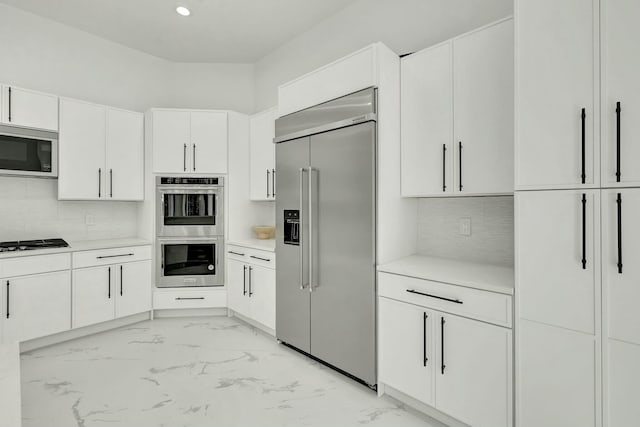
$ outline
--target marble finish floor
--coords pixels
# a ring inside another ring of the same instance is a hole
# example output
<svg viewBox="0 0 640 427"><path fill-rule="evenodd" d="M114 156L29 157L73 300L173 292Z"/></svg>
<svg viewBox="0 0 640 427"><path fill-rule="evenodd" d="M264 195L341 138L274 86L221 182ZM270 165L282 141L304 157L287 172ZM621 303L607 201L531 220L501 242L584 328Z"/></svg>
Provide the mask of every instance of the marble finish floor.
<svg viewBox="0 0 640 427"><path fill-rule="evenodd" d="M26 353L21 357L23 427L149 427L208 426L233 427L318 426L346 427L351 426L443 427L387 397L378 398L373 391L290 349L277 343L275 339L233 318L221 317L202 318L167 318L148 321Z"/></svg>

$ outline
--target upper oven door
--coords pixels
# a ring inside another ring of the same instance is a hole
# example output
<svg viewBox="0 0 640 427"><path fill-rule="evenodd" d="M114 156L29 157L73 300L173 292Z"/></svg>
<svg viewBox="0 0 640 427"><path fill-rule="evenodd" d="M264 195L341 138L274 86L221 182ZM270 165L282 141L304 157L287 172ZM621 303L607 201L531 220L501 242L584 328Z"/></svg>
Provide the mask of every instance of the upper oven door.
<svg viewBox="0 0 640 427"><path fill-rule="evenodd" d="M159 190L158 223L158 236L169 237L191 236L196 237L223 235L222 212L222 189L198 189L186 187L181 188L163 188Z"/></svg>
<svg viewBox="0 0 640 427"><path fill-rule="evenodd" d="M23 135L19 132L6 132L6 126L0 129L0 173L4 174L49 177L57 177L57 140L52 138L42 138L35 136L27 135Z"/></svg>

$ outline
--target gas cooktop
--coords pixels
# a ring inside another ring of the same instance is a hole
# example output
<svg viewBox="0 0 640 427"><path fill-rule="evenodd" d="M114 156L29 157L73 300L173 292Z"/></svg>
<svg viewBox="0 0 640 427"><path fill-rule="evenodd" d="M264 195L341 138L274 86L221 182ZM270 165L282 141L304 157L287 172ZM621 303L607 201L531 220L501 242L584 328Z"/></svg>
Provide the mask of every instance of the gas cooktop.
<svg viewBox="0 0 640 427"><path fill-rule="evenodd" d="M18 241L12 241L0 242L0 253L5 252L23 251L40 249L61 248L69 246L67 242L60 238L55 238L53 239L34 240Z"/></svg>

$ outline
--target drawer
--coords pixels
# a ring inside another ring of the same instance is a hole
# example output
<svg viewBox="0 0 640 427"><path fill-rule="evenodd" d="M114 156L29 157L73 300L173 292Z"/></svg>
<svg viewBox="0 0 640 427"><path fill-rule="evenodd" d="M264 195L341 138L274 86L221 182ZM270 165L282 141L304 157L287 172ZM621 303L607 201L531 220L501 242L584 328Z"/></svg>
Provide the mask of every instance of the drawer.
<svg viewBox="0 0 640 427"><path fill-rule="evenodd" d="M268 268L275 269L275 253L273 252L238 246L228 245L227 248L227 253L228 259L233 259L241 262L261 266Z"/></svg>
<svg viewBox="0 0 640 427"><path fill-rule="evenodd" d="M228 259L234 259L243 262L248 262L248 249L244 247L239 246L227 245L226 250Z"/></svg>
<svg viewBox="0 0 640 427"><path fill-rule="evenodd" d="M0 275L6 278L50 272L68 270L71 268L71 255L68 253L57 254L34 256L27 256L8 259L0 261Z"/></svg>
<svg viewBox="0 0 640 427"><path fill-rule="evenodd" d="M153 310L164 309L180 309L203 308L224 308L227 304L227 293L226 289L188 290L182 291L174 289L168 291L155 291L153 295Z"/></svg>
<svg viewBox="0 0 640 427"><path fill-rule="evenodd" d="M151 259L151 245L142 246L113 248L98 250L82 251L73 253L73 268L80 268L114 264Z"/></svg>
<svg viewBox="0 0 640 427"><path fill-rule="evenodd" d="M437 282L386 273L378 273L378 294L382 296L444 312L455 314L495 324L501 326L512 327L512 297L508 295Z"/></svg>

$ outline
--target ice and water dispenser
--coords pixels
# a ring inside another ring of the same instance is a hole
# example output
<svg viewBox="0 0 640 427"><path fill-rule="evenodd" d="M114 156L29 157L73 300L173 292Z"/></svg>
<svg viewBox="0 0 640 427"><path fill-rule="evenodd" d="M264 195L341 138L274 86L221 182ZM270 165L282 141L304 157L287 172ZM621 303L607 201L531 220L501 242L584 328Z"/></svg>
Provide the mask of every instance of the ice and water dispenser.
<svg viewBox="0 0 640 427"><path fill-rule="evenodd" d="M295 245L300 245L300 210L284 210L284 244Z"/></svg>

